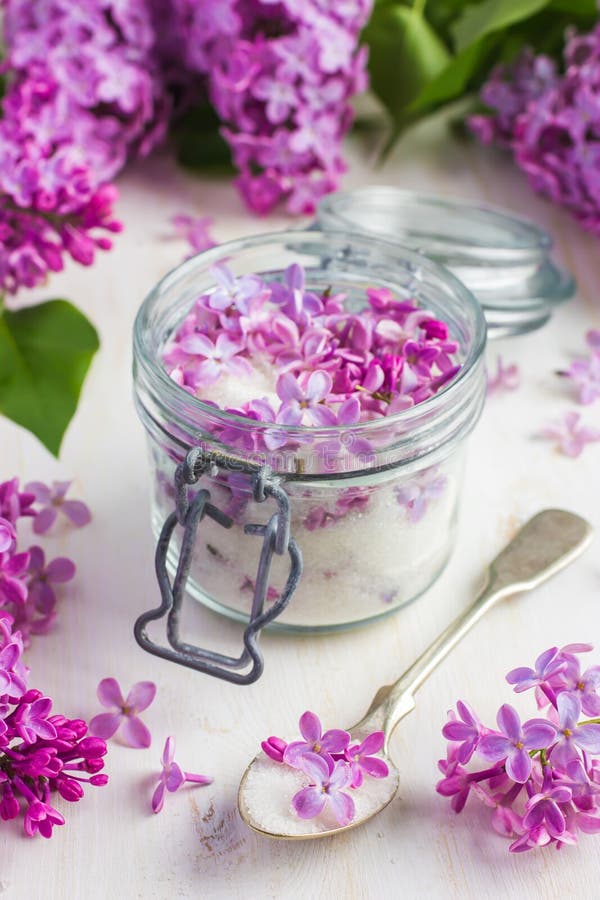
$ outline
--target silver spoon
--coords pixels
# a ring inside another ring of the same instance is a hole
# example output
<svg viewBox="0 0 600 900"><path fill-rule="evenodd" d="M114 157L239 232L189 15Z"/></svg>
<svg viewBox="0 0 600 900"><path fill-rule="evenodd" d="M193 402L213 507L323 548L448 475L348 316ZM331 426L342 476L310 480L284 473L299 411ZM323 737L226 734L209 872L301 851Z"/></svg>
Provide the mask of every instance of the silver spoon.
<svg viewBox="0 0 600 900"><path fill-rule="evenodd" d="M268 804L278 802L285 816L291 795L284 797L277 793L291 785L293 794L301 785L294 786L294 779L303 778L295 770L270 760L262 752L248 766L241 781L238 794L238 807L242 818L253 830L272 838L301 839L323 837L343 832L362 824L388 805L396 793L399 782L399 772L389 757L389 741L398 723L415 708L414 694L438 665L486 612L500 599L536 588L579 556L591 541L592 528L584 519L567 511L552 509L541 512L528 521L489 567L487 586L471 605L448 626L394 684L379 688L364 718L347 730L358 740L374 730L382 730L386 736L382 754L389 767L389 776L383 779L366 779L360 790L352 793L356 808L354 820L343 827L322 813L318 819L302 820L289 809L289 834L287 818L284 834L275 823L280 822L281 813L274 819ZM266 801L259 804L251 797L258 777L264 781L265 775L275 780Z"/></svg>

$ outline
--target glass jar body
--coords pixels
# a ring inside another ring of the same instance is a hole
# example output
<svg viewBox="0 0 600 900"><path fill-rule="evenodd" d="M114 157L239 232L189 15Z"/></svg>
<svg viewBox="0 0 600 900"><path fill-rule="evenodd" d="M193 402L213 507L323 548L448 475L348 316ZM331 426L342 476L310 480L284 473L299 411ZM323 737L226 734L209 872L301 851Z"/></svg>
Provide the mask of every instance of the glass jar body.
<svg viewBox="0 0 600 900"><path fill-rule="evenodd" d="M156 537L174 507L174 472L192 447L234 454L239 465L205 474L190 490L209 489L212 503L233 520L230 529L206 518L199 524L186 592L221 613L247 621L252 605L261 541L245 526L266 523L275 510L270 503L254 500L252 476L244 470L244 461L267 465L289 496L292 534L300 548L305 570L291 603L270 627L297 630L331 630L363 623L399 608L426 590L443 569L453 547L466 439L481 411L486 386L482 357L486 329L477 302L448 272L403 248L366 238L309 231L251 238L216 248L184 264L155 289L138 316L134 351L137 409L148 434L152 477L152 523ZM389 286L399 298L411 297L447 321L460 347L462 368L458 378L431 399L401 414L347 428L286 428L275 453L268 450L267 425L245 421L199 401L168 380L160 362L161 349L188 310L191 298L205 288L211 266L224 259L236 275L255 273L276 277L300 255L309 288L363 293L366 286ZM288 561L284 555L273 560L266 603L273 603L286 581ZM169 548L168 567L175 573L181 547L181 528L176 529Z"/></svg>
<svg viewBox="0 0 600 900"><path fill-rule="evenodd" d="M291 531L303 554L304 573L292 601L271 628L329 630L363 623L397 609L423 593L440 574L451 553L455 536L457 512L463 477L465 445L463 441L433 465L397 467L380 476L367 472L348 480L288 481L284 485L290 499ZM190 595L215 610L237 619L247 620L253 597L260 541L243 531L246 524L266 524L274 510L269 503L257 503L253 497L251 476L238 473L201 478L201 487L210 490L211 502L234 520L229 530L206 518L199 528L187 589ZM166 517L173 511L176 450L149 438L152 479L152 527L157 540ZM288 568L287 557L274 557L267 603L274 601L285 584ZM181 529L177 530L170 549L169 567L174 573L181 548Z"/></svg>

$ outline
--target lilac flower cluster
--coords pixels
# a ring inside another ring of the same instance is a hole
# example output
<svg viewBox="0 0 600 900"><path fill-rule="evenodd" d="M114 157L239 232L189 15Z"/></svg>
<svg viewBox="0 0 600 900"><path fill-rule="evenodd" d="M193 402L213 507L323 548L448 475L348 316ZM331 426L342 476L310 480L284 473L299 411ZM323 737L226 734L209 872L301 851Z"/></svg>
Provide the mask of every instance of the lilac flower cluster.
<svg viewBox="0 0 600 900"><path fill-rule="evenodd" d="M524 170L533 189L568 208L584 228L600 236L600 176L599 171L600 149L600 25L587 35L570 33L564 51L564 74L558 75L552 61L542 56L534 57L531 51L525 51L513 65L496 67L480 96L491 111L491 115L471 117L470 126L484 143L495 141L510 148L518 165Z"/></svg>
<svg viewBox="0 0 600 900"><path fill-rule="evenodd" d="M517 693L533 689L539 709L547 708L545 718L535 718L522 723L516 710L509 704L501 705L497 717L498 730L486 728L468 705L460 700L457 704L457 716L452 710L442 732L448 741L447 756L438 763L443 776L437 785L438 794L451 798L451 805L455 812L460 812L472 794L493 810L492 825L501 835L514 838L508 850L520 852L552 844L559 848L577 842L578 832L600 833L600 759L594 758L600 756L600 665L583 670L578 656L593 649L589 644L572 644L559 649L553 646L538 657L533 668L520 666L505 677ZM486 762L485 768L470 772L466 766L476 752Z"/></svg>
<svg viewBox="0 0 600 900"><path fill-rule="evenodd" d="M366 51L357 49L358 36L370 13L371 0L345 0L332 10L321 0L304 3L226 0L92 0L83 7L68 0L2 0L6 82L0 127L0 289L10 292L42 283L49 272L61 270L67 255L86 265L92 264L96 250L111 247L110 234L122 228L111 212L117 194L110 181L131 157L144 156L165 138L175 108L199 98L212 101L240 172L239 188L252 210L266 212L283 199L292 213L312 212L319 197L336 188L344 168L340 142L353 120L349 98L366 86Z"/></svg>
<svg viewBox="0 0 600 900"><path fill-rule="evenodd" d="M410 300L397 300L387 288L367 289L367 305L356 314L345 309L346 296L326 290L320 293L308 290L304 271L298 263L287 267L282 281L267 282L254 274L237 278L223 265L212 269L217 288L200 296L164 352L164 364L171 377L185 390L200 397L210 397L210 386L225 376L243 380L257 368L271 372L277 407L266 397L253 398L237 408L226 409L231 413L275 426L258 436L249 435L234 425L222 429L221 440L248 450L264 448L244 445L248 441L262 440L270 451L287 443L289 437L276 426L346 426L393 415L430 398L458 373L457 342L449 338L448 326ZM370 451L357 440L352 452Z"/></svg>
<svg viewBox="0 0 600 900"><path fill-rule="evenodd" d="M108 779L102 772L107 745L101 739L87 736L87 724L81 719L70 720L61 715L52 714L52 701L27 685L29 671L22 662L23 642L21 633L13 628L13 618L6 612L0 609L0 819L7 821L23 815L25 833L30 837L38 833L47 838L51 837L53 827L65 823L65 817L50 804L51 793L57 791L63 799L74 803L84 796L83 784L104 785Z"/></svg>
<svg viewBox="0 0 600 900"><path fill-rule="evenodd" d="M67 0L29 4L28 0L4 0L3 26L6 55L7 88L0 127L0 207L0 287L9 292L43 283L48 272L62 270L65 255L90 266L97 250L111 247L109 234L122 228L111 212L117 192L109 182L131 154L144 155L165 135L169 109L158 60L154 52L155 36L151 7L137 0L86 3L85 9Z"/></svg>
<svg viewBox="0 0 600 900"><path fill-rule="evenodd" d="M384 741L384 732L374 732L365 737L361 743L351 744L351 735L342 729L330 729L323 733L321 722L314 713L307 711L300 717L299 727L303 740L289 743L273 735L261 744L264 753L275 762L287 765L304 773L310 782L292 797L292 805L299 818L309 819L316 817L328 806L339 825L344 826L354 820L355 806L351 795L346 790L358 790L363 784L365 776L375 778L388 777L389 771L386 761L375 755L381 751Z"/></svg>
<svg viewBox="0 0 600 900"><path fill-rule="evenodd" d="M373 0L346 0L331 5L324 0L253 0L249 3L238 0L178 0L173 5L179 14L179 26L188 68L206 76L209 97L224 126L221 132L231 147L234 162L241 173L237 184L250 209L264 214L283 199L291 213L312 213L319 198L337 187L345 166L341 152L341 141L353 121L349 98L366 88L366 49L357 49L359 35L370 14Z"/></svg>
<svg viewBox="0 0 600 900"><path fill-rule="evenodd" d="M71 580L75 574L75 566L71 560L62 557L46 562L44 550L38 546L32 546L26 552L18 548L17 523L20 519L31 517L35 534L45 533L51 526L60 510L73 525L80 526L91 520L89 511L85 503L65 498L71 482L57 482L51 488L37 481L20 490L18 478L0 483L0 612L8 610L26 645L32 635L46 633L56 618L56 597L55 586Z"/></svg>

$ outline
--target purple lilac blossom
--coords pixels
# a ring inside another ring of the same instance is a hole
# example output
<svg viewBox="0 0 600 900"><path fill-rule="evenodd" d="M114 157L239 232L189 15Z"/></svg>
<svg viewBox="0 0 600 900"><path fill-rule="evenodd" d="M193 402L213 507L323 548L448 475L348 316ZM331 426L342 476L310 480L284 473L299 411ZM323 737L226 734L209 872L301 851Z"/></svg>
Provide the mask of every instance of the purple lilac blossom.
<svg viewBox="0 0 600 900"><path fill-rule="evenodd" d="M539 655L533 667L519 667L508 673L507 679L518 693L532 689L548 706L547 719L530 720L522 726L515 710L505 704L497 714L501 733L483 727L471 709L460 724L454 717L442 730L448 740L447 757L438 764L443 777L437 784L438 793L451 799L452 808L459 813L472 795L494 810L492 824L497 832L514 840L509 847L510 852L522 852L552 844L558 847L577 843L578 833L600 833L600 759L600 720L580 721L583 699L589 710L599 710L600 666L591 666L582 673L578 655L592 649L589 644L571 644L559 649L553 647ZM492 767L469 771L460 760L480 755ZM464 751L464 740L476 742L470 757L471 747Z"/></svg>
<svg viewBox="0 0 600 900"><path fill-rule="evenodd" d="M504 365L502 357L498 356L496 363L496 372L491 376L488 371L487 380L487 390L488 394L498 393L504 391L512 391L517 389L520 384L520 372L517 364L512 364Z"/></svg>
<svg viewBox="0 0 600 900"><path fill-rule="evenodd" d="M262 750L269 759L280 765L286 765L304 773L309 778L309 784L296 793L291 800L294 811L302 818L318 817L327 804L340 825L347 825L353 819L355 810L353 798L343 790L347 788L353 791L361 789L365 778L385 778L390 774L386 761L377 755L384 747L385 737L383 732L377 731L364 736L361 742L352 744L350 733L340 729L331 729L323 733L321 722L314 713L307 711L300 716L299 727L303 740L288 742L273 735L261 743Z"/></svg>
<svg viewBox="0 0 600 900"><path fill-rule="evenodd" d="M56 595L53 586L71 580L76 570L71 560L60 557L46 564L43 550L39 547L32 547L27 551L22 551L19 545L16 524L22 518L33 518L35 524L40 513L47 524L48 514L36 507L36 494L30 490L20 491L18 478L0 483L0 509L8 518L0 517L0 615L8 610L15 629L19 631L25 644L29 645L31 634L46 634L56 617ZM89 516L88 508L79 501L64 501L64 491L57 491L56 501L60 505L63 501L72 518L80 519L83 511ZM51 491L44 485L37 485L42 491L44 502L50 502Z"/></svg>
<svg viewBox="0 0 600 900"><path fill-rule="evenodd" d="M35 502L41 504L41 508L35 512L33 529L36 534L43 534L51 528L57 517L58 511L62 512L75 527L82 527L91 521L91 514L89 509L83 501L66 499L66 495L72 482L67 481L63 482L53 482L51 487L39 482L31 482L25 487L35 498Z"/></svg>
<svg viewBox="0 0 600 900"><path fill-rule="evenodd" d="M350 764L352 775L351 788L358 788L362 785L365 775L376 778L383 778L389 776L389 768L386 762L375 755L382 750L385 740L385 734L381 731L370 733L360 744L349 745L345 751L346 759Z"/></svg>
<svg viewBox="0 0 600 900"><path fill-rule="evenodd" d="M334 754L344 754L351 738L348 732L338 729L333 729L323 732L320 720L313 712L305 711L299 721L299 730L304 740L291 742L287 745L283 757L285 763L294 767L298 767L300 758L308 753L322 756L327 761L331 761Z"/></svg>
<svg viewBox="0 0 600 900"><path fill-rule="evenodd" d="M350 426L397 414L431 397L459 371L457 342L449 338L447 326L408 299L398 300L388 290L367 289L367 305L357 313L345 310L345 295L332 295L328 289L317 292L307 288L305 271L297 264L291 264L278 280L267 281L256 275L236 276L222 264L211 269L216 283L214 289L200 296L164 349L163 361L168 374L184 389L207 401L211 394L210 386L224 376L243 377L256 371L262 381L270 372L273 397L258 396L228 411L240 417L284 428L248 429L233 423L216 427L221 442L249 451L274 450L300 439L286 435L285 427L345 428L318 441L318 453L335 457L343 450L354 455L371 455L371 444ZM415 521L423 514L428 503L441 494L446 480L433 469L422 475L411 487L412 494L398 497Z"/></svg>
<svg viewBox="0 0 600 900"><path fill-rule="evenodd" d="M336 188L346 167L341 152L341 143L352 122L351 97L367 88L366 49L357 49L359 34L371 11L371 0L362 0L329 8L317 3L274 3L261 0L244 8L240 2L220 3L219 28L212 30L200 14L192 15L189 39L194 63L200 72L207 73L210 99L224 126L222 130L240 174L236 183L249 208L262 215L282 201L293 214L312 214L320 197Z"/></svg>
<svg viewBox="0 0 600 900"><path fill-rule="evenodd" d="M481 92L481 98L490 111L488 115L471 117L470 124L477 136L485 143L496 142L510 149L518 166L524 171L532 188L567 208L584 228L600 235L600 187L598 133L600 122L600 24L589 33L582 35L570 32L564 50L564 74L559 75L550 60L543 56L534 57L530 50L524 50L514 63L497 67Z"/></svg>
<svg viewBox="0 0 600 900"><path fill-rule="evenodd" d="M122 738L127 745L134 748L145 748L151 745L151 735L149 730L137 715L142 712L153 702L156 692L156 686L151 680L135 683L125 699L115 678L105 678L100 681L97 691L98 698L102 706L112 710L111 712L98 714L90 722L90 733L107 741L120 729Z"/></svg>
<svg viewBox="0 0 600 900"><path fill-rule="evenodd" d="M574 458L580 455L586 444L600 440L600 430L590 426L580 425L581 415L574 411L569 411L564 416L562 422L549 423L540 431L539 436L545 439L553 440L557 449L564 455Z"/></svg>
<svg viewBox="0 0 600 900"><path fill-rule="evenodd" d="M297 815L301 818L307 819L316 817L322 812L326 805L330 807L337 822L342 826L348 825L353 819L355 810L353 798L344 792L344 788L350 788L353 778L352 768L343 761L330 762L315 753L306 753L297 766L310 778L310 784L296 793L292 799L292 805Z"/></svg>
<svg viewBox="0 0 600 900"><path fill-rule="evenodd" d="M586 405L593 403L600 395L600 332L591 329L586 335L586 341L591 352L587 357L575 359L567 370L556 373L570 379L578 389L578 398L580 403Z"/></svg>
<svg viewBox="0 0 600 900"><path fill-rule="evenodd" d="M171 222L173 226L177 237L181 238L187 242L191 251L187 258L217 245L217 243L210 232L213 222L212 218L207 216L197 217L182 213L171 216Z"/></svg>
<svg viewBox="0 0 600 900"><path fill-rule="evenodd" d="M74 802L83 798L83 784L104 785L108 779L102 772L107 747L103 740L87 736L87 724L82 720L70 720L61 715L52 714L52 701L27 685L29 670L22 664L23 640L19 631L14 631L11 616L0 612L0 818L7 820L23 815L24 832L30 837L39 834L47 839L52 836L53 827L65 825L65 819L49 802L53 792L58 792L65 801Z"/></svg>
<svg viewBox="0 0 600 900"><path fill-rule="evenodd" d="M158 783L154 791L151 802L151 806L154 813L160 812L163 808L166 792L176 792L186 783L194 783L203 786L212 783L213 779L207 776L184 772L174 759L175 747L174 737L169 736L166 740L161 758L162 768Z"/></svg>

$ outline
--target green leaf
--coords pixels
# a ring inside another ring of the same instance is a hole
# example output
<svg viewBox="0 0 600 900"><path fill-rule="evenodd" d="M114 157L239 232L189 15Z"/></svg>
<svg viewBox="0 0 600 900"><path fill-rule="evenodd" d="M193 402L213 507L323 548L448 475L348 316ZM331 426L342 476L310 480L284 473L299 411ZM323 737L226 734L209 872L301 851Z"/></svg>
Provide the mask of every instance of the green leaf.
<svg viewBox="0 0 600 900"><path fill-rule="evenodd" d="M409 115L419 112L435 109L443 104L459 98L465 91L469 89L480 74L488 71L488 62L498 42L492 34L486 38L468 47L451 60L445 68L423 88L419 95L409 107L407 111Z"/></svg>
<svg viewBox="0 0 600 900"><path fill-rule="evenodd" d="M550 4L550 0L484 0L484 2L466 8L462 16L457 19L452 28L457 50L458 52L479 41L484 37L495 32L501 31L523 20L527 19Z"/></svg>
<svg viewBox="0 0 600 900"><path fill-rule="evenodd" d="M598 16L598 9L597 0L551 0L550 9L566 13L569 15L572 21L576 18L580 18L588 19L592 22L596 20Z"/></svg>
<svg viewBox="0 0 600 900"><path fill-rule="evenodd" d="M428 22L413 9L402 6L382 6L376 8L363 36L370 49L369 68L372 88L388 110L394 122L401 121L405 109L423 89L446 65L450 57L449 52Z"/></svg>
<svg viewBox="0 0 600 900"><path fill-rule="evenodd" d="M94 354L99 346L98 333L84 315L66 300L55 299L21 310L0 312L0 413L33 432L54 456L58 455L63 436L76 409L82 385Z"/></svg>

